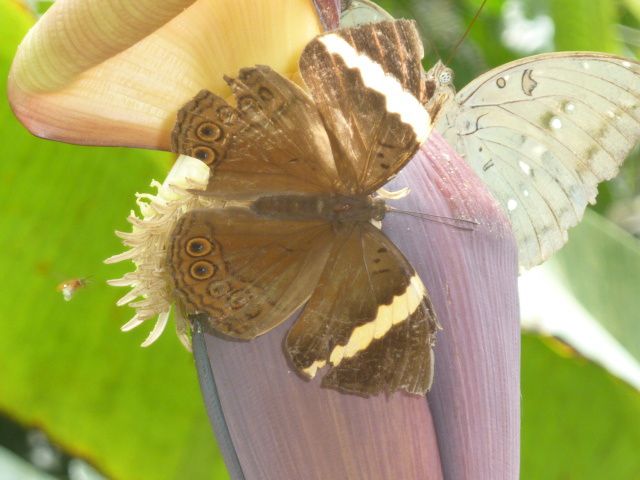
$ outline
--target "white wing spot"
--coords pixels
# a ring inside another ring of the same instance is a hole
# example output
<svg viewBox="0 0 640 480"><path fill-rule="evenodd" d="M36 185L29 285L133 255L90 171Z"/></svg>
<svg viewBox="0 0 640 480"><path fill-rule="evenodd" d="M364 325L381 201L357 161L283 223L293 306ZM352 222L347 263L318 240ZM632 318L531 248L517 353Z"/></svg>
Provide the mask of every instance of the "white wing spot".
<svg viewBox="0 0 640 480"><path fill-rule="evenodd" d="M627 61L623 61L622 64L622 66L626 68L630 68L631 67L631 63Z"/></svg>
<svg viewBox="0 0 640 480"><path fill-rule="evenodd" d="M529 165L523 161L519 161L519 165L522 171L527 175L531 175L531 169L530 165Z"/></svg>
<svg viewBox="0 0 640 480"><path fill-rule="evenodd" d="M517 208L518 204L518 203L515 199L511 198L512 199L509 199L507 203L507 207L509 211L513 211Z"/></svg>
<svg viewBox="0 0 640 480"><path fill-rule="evenodd" d="M524 191L523 189L523 193L525 197L529 197L529 191L525 189Z"/></svg>
<svg viewBox="0 0 640 480"><path fill-rule="evenodd" d="M557 130L561 128L562 128L562 120L558 117L554 116L553 118L552 116L549 122L549 125L552 129Z"/></svg>
<svg viewBox="0 0 640 480"><path fill-rule="evenodd" d="M588 62L584 61L583 63L582 61L582 65L583 69L588 70L590 69L590 64Z"/></svg>
<svg viewBox="0 0 640 480"><path fill-rule="evenodd" d="M547 151L546 147L540 144L537 144L532 150L533 155L539 158L543 156Z"/></svg>
<svg viewBox="0 0 640 480"><path fill-rule="evenodd" d="M564 104L563 109L565 113L573 113L575 110L575 104L571 103L572 102L568 102Z"/></svg>

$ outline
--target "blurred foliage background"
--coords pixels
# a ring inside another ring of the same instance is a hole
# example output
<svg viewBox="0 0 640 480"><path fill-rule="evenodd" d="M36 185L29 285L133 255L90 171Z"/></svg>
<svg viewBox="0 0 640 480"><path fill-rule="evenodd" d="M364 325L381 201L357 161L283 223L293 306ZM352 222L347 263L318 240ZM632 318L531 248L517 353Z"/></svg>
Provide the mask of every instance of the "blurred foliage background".
<svg viewBox="0 0 640 480"><path fill-rule="evenodd" d="M130 312L114 305L123 292L106 286L104 280L122 275L127 266L104 266L102 260L122 249L112 230L128 228L125 222L136 191L148 191L151 178L163 179L172 161L171 156L155 152L70 146L34 138L14 119L3 92L0 102L0 260L4 272L0 293L0 478L94 478L100 475L122 479L227 478L202 405L191 357L171 335L165 335L147 351L138 346L148 332L119 333L119 327L129 319ZM577 351L571 335L561 339L530 332L523 334L523 374L522 479L640 479L640 396L637 388ZM481 0L382 0L378 2L395 16L417 19L428 51L425 67L439 58L449 59L459 88L483 71L525 55L554 50L596 50L637 58L640 41L640 0L489 0L466 40L454 49L479 7ZM639 297L640 273L640 161L635 153L627 161L619 177L603 186L596 206L571 234L569 244L546 268L579 305L612 336L632 364L640 359ZM5 93L8 68L21 37L51 2L0 0L0 89ZM66 279L89 277L89 282L71 302L64 302L55 286ZM547 322L561 324L569 319L551 315Z"/></svg>

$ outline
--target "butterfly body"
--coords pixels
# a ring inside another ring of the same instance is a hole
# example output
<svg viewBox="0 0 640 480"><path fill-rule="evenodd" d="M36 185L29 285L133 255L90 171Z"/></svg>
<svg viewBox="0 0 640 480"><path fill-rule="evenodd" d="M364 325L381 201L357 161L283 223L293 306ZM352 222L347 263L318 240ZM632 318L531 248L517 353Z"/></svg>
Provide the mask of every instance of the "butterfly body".
<svg viewBox="0 0 640 480"><path fill-rule="evenodd" d="M285 194L261 197L257 199L251 204L250 209L261 217L288 220L324 220L333 224L336 229L340 225L358 222L368 222L372 220L381 221L384 217L386 206L383 200L369 195L289 195Z"/></svg>

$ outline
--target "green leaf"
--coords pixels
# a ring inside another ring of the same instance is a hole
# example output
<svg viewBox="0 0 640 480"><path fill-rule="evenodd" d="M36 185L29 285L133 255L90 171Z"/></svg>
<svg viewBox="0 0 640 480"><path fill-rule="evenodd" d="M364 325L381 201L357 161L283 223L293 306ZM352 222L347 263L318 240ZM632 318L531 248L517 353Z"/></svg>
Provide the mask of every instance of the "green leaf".
<svg viewBox="0 0 640 480"><path fill-rule="evenodd" d="M638 0L621 0L621 3L630 11L637 21L640 21L640 1Z"/></svg>
<svg viewBox="0 0 640 480"><path fill-rule="evenodd" d="M553 257L550 263L559 273L562 280L580 303L640 362L640 330L638 322L638 313L640 309L640 297L637 292L640 281L640 242L629 234L595 212L587 211L582 223L570 232L570 241L560 252Z"/></svg>
<svg viewBox="0 0 640 480"><path fill-rule="evenodd" d="M155 479L227 477L201 400L192 357L171 333L163 336L158 343L146 350L138 346L148 332L121 333L118 328L133 315L131 309L115 307L115 300L126 292L105 285L104 280L122 275L131 265L105 266L102 260L123 250L113 231L129 229L124 219L134 205L134 191L147 191L151 177L163 179L172 159L166 154L136 150L76 147L34 138L14 119L4 95L0 103L0 206L0 258L5 280L0 291L0 311L4 312L0 327L0 409L26 425L37 425L67 451L86 458L110 477ZM10 58L33 18L15 2L0 2L1 61L0 88L5 93ZM67 303L55 287L60 282L73 277L90 277L90 284Z"/></svg>
<svg viewBox="0 0 640 480"><path fill-rule="evenodd" d="M560 479L599 480L606 478L617 479L636 479L640 470L640 457L637 452L640 441L640 393L619 380L600 367L575 354L564 345L552 339L545 339L532 335L524 335L522 345L523 356L522 375L522 458L521 469L523 480Z"/></svg>
<svg viewBox="0 0 640 480"><path fill-rule="evenodd" d="M617 2L609 0L551 0L551 12L555 25L555 43L557 51L568 50L576 50L599 51L617 53L621 52L616 33L615 26L618 21L618 15Z"/></svg>

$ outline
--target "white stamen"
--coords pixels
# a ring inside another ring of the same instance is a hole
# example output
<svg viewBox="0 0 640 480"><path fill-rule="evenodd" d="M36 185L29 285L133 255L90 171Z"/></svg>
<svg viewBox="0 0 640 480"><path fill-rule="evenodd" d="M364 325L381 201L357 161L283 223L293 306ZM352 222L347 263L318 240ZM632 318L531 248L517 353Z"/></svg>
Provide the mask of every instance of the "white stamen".
<svg viewBox="0 0 640 480"><path fill-rule="evenodd" d="M127 273L122 278L111 280L107 283L116 286L130 286L131 290L118 301L118 305L128 304L137 311L135 316L122 327L122 331L129 331L147 320L158 317L156 325L142 346L147 346L157 339L166 326L174 298L170 280L165 269L166 251L170 234L179 218L187 211L213 205L213 200L193 194L190 190L205 189L208 182L209 168L199 160L185 156L180 156L163 184L153 180L150 185L158 190L156 195L144 194L137 194L137 203L142 214L139 218L133 211L128 219L133 231L116 233L130 250L108 258L104 263L114 263L127 260L132 260L136 268L134 272ZM180 339L186 345L190 342L183 319L176 317L176 325Z"/></svg>
<svg viewBox="0 0 640 480"><path fill-rule="evenodd" d="M170 310L161 313L160 314L153 329L145 340L141 345L143 347L148 347L158 339L163 332L167 324L169 318Z"/></svg>
<svg viewBox="0 0 640 480"><path fill-rule="evenodd" d="M121 326L120 330L124 332L130 331L140 325L144 322L144 319L139 318L136 314L133 318L123 325Z"/></svg>

